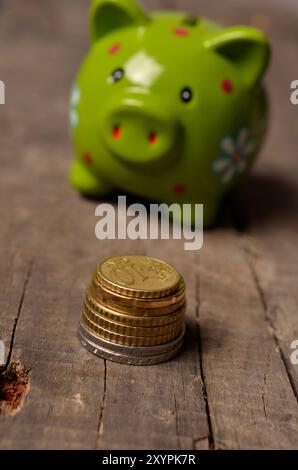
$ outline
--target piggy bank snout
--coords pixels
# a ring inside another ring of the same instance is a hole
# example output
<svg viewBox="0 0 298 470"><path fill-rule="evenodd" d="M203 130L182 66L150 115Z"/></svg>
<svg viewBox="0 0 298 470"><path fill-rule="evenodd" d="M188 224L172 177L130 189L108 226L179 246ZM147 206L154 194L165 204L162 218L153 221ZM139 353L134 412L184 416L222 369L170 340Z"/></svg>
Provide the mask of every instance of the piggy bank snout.
<svg viewBox="0 0 298 470"><path fill-rule="evenodd" d="M167 110L162 105L154 107L153 105L147 106L141 101L132 99L128 99L122 104L107 112L104 119L104 123L102 127L102 137L109 150L120 159L130 163L142 164L154 162L161 159L169 154L174 145L176 130L176 123Z"/></svg>

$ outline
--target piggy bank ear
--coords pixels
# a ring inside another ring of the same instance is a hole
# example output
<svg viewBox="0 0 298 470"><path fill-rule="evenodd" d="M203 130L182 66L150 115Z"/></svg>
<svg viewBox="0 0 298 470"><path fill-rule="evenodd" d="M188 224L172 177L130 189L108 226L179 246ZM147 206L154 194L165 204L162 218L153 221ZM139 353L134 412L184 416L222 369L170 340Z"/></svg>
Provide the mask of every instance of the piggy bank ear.
<svg viewBox="0 0 298 470"><path fill-rule="evenodd" d="M255 85L262 77L268 65L270 57L270 47L266 36L260 31L256 29L247 27L232 27L219 32L214 33L211 37L206 40L205 45L206 48L212 50L232 63L242 72L244 83L249 87Z"/></svg>
<svg viewBox="0 0 298 470"><path fill-rule="evenodd" d="M145 24L149 22L149 18L139 7L133 0L93 0L90 11L89 18L89 24L92 41L95 41L115 30L135 24Z"/></svg>

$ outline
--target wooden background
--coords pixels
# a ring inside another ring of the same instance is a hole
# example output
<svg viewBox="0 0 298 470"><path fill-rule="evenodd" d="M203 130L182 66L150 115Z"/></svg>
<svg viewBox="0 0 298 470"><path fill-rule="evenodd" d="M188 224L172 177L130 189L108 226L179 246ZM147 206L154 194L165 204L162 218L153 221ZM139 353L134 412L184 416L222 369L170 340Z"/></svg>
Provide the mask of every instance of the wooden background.
<svg viewBox="0 0 298 470"><path fill-rule="evenodd" d="M139 241L99 242L94 235L95 222L94 210L97 203L82 198L68 186L67 176L72 157L72 151L67 131L69 90L72 79L88 47L86 22L89 0L0 0L0 79L6 83L6 105L0 107L1 170L0 195L0 335L6 346L6 363L0 373L0 449L51 449L137 449L212 449L293 449L298 447L298 367L290 362L292 340L298 339L298 108L290 104L290 82L298 78L298 9L293 10L295 2L256 0L142 1L147 8L180 8L198 15L210 16L227 24L244 23L262 27L271 37L274 53L273 63L268 79L272 105L271 131L261 158L253 174L223 209L222 223L205 234L204 248L199 252L184 252L182 242ZM79 345L76 332L84 291L96 262L103 257L122 252L146 253L172 262L183 274L187 282L188 310L188 334L184 351L174 360L158 366L141 368L115 364L94 357ZM24 380L17 373L12 378L14 362L29 372Z"/></svg>

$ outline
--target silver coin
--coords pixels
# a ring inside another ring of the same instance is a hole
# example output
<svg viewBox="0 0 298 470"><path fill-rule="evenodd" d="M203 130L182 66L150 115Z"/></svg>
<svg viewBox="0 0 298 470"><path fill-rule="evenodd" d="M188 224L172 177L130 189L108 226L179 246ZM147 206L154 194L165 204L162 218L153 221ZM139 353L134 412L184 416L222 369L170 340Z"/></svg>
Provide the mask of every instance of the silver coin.
<svg viewBox="0 0 298 470"><path fill-rule="evenodd" d="M129 365L141 366L157 364L160 363L165 362L177 355L184 341L182 341L171 351L166 352L168 353L157 354L150 356L136 356L120 354L102 347L85 338L81 331L79 331L79 336L84 347L92 353L103 359L109 360L114 362L123 363Z"/></svg>
<svg viewBox="0 0 298 470"><path fill-rule="evenodd" d="M183 327L183 331L176 339L169 342L165 344L156 346L143 346L139 347L131 346L125 346L116 344L95 335L84 325L80 321L78 330L79 336L84 339L86 343L91 342L95 347L102 348L112 352L120 355L136 357L145 356L153 356L159 354L164 354L171 353L176 347L180 348L184 338L185 332L185 326Z"/></svg>

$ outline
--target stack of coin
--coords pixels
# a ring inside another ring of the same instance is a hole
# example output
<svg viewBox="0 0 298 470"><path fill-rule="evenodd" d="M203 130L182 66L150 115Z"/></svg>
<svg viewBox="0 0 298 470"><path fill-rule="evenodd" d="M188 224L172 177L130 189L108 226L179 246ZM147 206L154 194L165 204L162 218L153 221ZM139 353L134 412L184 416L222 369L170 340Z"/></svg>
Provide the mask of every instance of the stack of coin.
<svg viewBox="0 0 298 470"><path fill-rule="evenodd" d="M79 328L79 336L84 346L93 353L105 359L128 364L139 365L148 365L164 362L177 354L182 345L185 331L185 323L184 318L186 305L185 296L185 288L183 279L173 267L160 260L145 256L116 256L107 259L100 263L86 292Z"/></svg>

